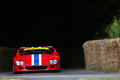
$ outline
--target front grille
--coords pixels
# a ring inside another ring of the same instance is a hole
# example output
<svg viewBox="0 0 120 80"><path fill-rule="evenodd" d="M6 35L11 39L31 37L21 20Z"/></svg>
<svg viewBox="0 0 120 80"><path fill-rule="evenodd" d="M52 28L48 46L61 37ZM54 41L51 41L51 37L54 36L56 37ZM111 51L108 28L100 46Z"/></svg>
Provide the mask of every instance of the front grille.
<svg viewBox="0 0 120 80"><path fill-rule="evenodd" d="M29 67L29 66L25 68L31 70L40 69L47 69L47 66L35 66Z"/></svg>

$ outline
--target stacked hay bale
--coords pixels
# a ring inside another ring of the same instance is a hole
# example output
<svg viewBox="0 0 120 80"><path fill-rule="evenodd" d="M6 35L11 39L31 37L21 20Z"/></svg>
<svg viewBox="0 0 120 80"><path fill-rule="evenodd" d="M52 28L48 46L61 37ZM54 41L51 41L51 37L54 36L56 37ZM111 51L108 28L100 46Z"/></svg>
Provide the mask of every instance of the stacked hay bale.
<svg viewBox="0 0 120 80"><path fill-rule="evenodd" d="M87 70L92 66L99 66L103 68L104 70L105 68L118 69L119 71L120 67L120 38L115 38L117 39L110 39L98 40L88 41L83 44L84 51L85 57L86 68Z"/></svg>
<svg viewBox="0 0 120 80"><path fill-rule="evenodd" d="M11 71L12 69L13 63L12 65L13 61L13 57L15 56L17 50L18 49L14 48L0 47L0 72L7 71Z"/></svg>

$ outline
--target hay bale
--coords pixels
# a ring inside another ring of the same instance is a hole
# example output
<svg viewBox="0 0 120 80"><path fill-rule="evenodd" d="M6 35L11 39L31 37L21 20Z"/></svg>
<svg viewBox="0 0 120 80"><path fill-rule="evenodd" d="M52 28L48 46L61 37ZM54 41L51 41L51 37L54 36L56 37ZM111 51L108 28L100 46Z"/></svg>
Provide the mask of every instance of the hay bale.
<svg viewBox="0 0 120 80"><path fill-rule="evenodd" d="M85 43L85 44L87 48L84 48L84 52L85 52L85 63L86 63L86 68L88 69L91 66L91 63L93 66L94 64L99 65L99 46L98 45L96 45L96 41L91 42L89 41ZM94 52L96 48L96 52ZM93 58L95 58L93 59ZM93 45L94 44L94 45ZM90 46L91 46L91 47ZM90 53L90 54L89 54ZM92 56L91 56L92 55ZM95 59L95 60L94 60Z"/></svg>
<svg viewBox="0 0 120 80"><path fill-rule="evenodd" d="M116 69L120 69L120 38L115 38L117 39L110 39L98 40L88 41L83 44L84 51L85 57L86 68L87 70L91 67L90 66L96 65L102 67L103 69L108 68Z"/></svg>

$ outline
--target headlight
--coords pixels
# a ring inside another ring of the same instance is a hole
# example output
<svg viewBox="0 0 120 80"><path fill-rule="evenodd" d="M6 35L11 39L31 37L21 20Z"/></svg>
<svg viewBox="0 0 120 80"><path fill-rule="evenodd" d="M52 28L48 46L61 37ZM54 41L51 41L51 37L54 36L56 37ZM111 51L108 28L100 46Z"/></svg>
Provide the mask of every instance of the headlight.
<svg viewBox="0 0 120 80"><path fill-rule="evenodd" d="M49 60L49 63L52 64L57 64L57 59L53 59Z"/></svg>
<svg viewBox="0 0 120 80"><path fill-rule="evenodd" d="M24 65L24 61L16 61L16 65Z"/></svg>

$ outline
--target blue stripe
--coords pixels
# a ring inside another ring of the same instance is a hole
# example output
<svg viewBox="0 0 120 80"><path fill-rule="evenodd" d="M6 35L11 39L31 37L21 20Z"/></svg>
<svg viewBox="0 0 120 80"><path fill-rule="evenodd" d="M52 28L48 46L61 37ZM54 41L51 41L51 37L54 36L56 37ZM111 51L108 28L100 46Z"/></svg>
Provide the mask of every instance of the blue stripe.
<svg viewBox="0 0 120 80"><path fill-rule="evenodd" d="M34 65L39 65L39 54L34 54Z"/></svg>

